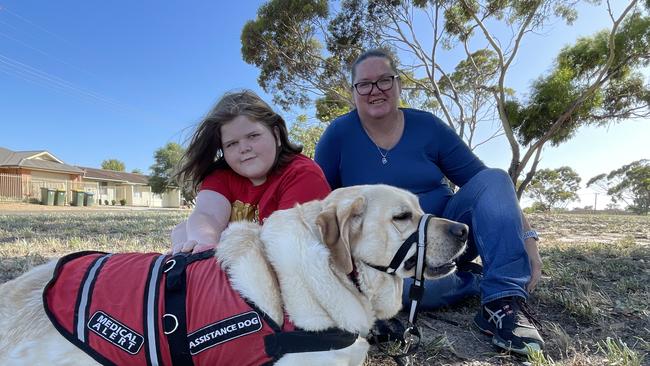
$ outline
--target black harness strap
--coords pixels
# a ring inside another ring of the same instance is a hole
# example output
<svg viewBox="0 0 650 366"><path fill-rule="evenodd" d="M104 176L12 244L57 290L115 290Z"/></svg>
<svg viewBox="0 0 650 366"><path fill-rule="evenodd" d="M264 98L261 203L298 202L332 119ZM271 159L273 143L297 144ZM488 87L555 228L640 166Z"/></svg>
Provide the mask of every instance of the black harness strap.
<svg viewBox="0 0 650 366"><path fill-rule="evenodd" d="M267 354L277 360L284 355L288 353L313 352L342 349L348 347L354 343L358 337L358 334L353 333L334 328L321 331L309 331L297 330L289 332L280 332L269 335L264 338L265 350Z"/></svg>
<svg viewBox="0 0 650 366"><path fill-rule="evenodd" d="M187 254L182 253L174 256L165 263L164 270L166 274L165 305L165 313L163 316L163 329L167 339L173 365L193 365L187 340L186 309L186 274L185 270L188 258Z"/></svg>
<svg viewBox="0 0 650 366"><path fill-rule="evenodd" d="M380 266L368 264L371 267L391 275L395 275L395 271L399 268L413 244L416 244L416 268L414 277L414 281L409 290L409 298L411 302L408 321L409 325L404 331L402 337L402 342L403 346L400 355L390 355L400 365L404 364L403 358L410 363L410 355L416 351L421 339L421 335L416 323L421 300L424 292L424 271L427 241L426 240L428 223L434 217L429 214L425 214L420 219L417 230L406 239L396 253L388 266ZM379 343L383 340L375 336L375 342Z"/></svg>
<svg viewBox="0 0 650 366"><path fill-rule="evenodd" d="M417 319L417 315L422 297L423 297L425 280L424 279L424 269L426 252L426 236L428 223L434 216L426 214L421 220L419 224L416 255L417 259L416 269L414 279L409 291L409 299L411 300L411 304L409 314L409 322L417 331L417 327L414 327Z"/></svg>
<svg viewBox="0 0 650 366"><path fill-rule="evenodd" d="M392 275L399 267L404 260L408 252L413 244L417 243L418 237L418 232L414 231L403 243L395 254L388 266L380 266L376 265L368 264L369 266L378 270Z"/></svg>
<svg viewBox="0 0 650 366"><path fill-rule="evenodd" d="M192 357L190 353L187 337L186 306L186 267L196 261L214 258L215 254L214 249L194 254L180 253L175 255L166 261L163 270L166 274L165 305L165 313L163 316L163 329L167 339L170 350L173 365L189 366L193 365Z"/></svg>

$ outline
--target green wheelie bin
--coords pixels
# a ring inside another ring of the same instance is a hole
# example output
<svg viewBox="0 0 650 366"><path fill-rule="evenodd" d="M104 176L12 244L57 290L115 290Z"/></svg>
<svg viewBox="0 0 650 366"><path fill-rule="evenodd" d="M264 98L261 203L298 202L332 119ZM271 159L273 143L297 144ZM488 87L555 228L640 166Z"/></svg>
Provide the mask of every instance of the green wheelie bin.
<svg viewBox="0 0 650 366"><path fill-rule="evenodd" d="M85 195L83 191L72 190L72 205L75 206L83 206L84 202L84 197Z"/></svg>
<svg viewBox="0 0 650 366"><path fill-rule="evenodd" d="M63 206L65 205L66 193L64 190L56 190L55 195L55 200L54 204L58 206Z"/></svg>
<svg viewBox="0 0 650 366"><path fill-rule="evenodd" d="M54 205L55 195L55 191L51 189L42 186L41 191L41 204L44 205Z"/></svg>
<svg viewBox="0 0 650 366"><path fill-rule="evenodd" d="M94 204L94 193L90 192L85 192L84 199L84 206L93 206Z"/></svg>

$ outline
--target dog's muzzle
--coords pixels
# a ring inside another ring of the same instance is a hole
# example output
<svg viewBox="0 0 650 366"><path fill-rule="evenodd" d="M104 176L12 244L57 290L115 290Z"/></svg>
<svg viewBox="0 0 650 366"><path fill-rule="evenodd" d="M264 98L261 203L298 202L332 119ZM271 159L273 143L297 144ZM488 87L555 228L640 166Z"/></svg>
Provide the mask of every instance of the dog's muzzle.
<svg viewBox="0 0 650 366"><path fill-rule="evenodd" d="M404 262L405 258L413 244L417 244L415 257L416 259L416 273L421 273L424 267L424 260L427 243L426 244L428 222L434 217L430 214L424 214L420 219L418 229L414 232L405 240L396 253L388 266L381 266L369 264L368 265L373 268L391 275L395 275L395 273L402 263Z"/></svg>

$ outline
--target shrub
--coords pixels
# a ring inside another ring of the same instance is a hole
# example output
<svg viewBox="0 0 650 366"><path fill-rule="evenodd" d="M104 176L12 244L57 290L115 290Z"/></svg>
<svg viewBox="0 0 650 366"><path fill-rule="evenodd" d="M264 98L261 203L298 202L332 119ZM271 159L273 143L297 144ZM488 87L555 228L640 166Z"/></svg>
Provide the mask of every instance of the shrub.
<svg viewBox="0 0 650 366"><path fill-rule="evenodd" d="M107 205L109 205L109 201L108 200L104 200L104 204Z"/></svg>
<svg viewBox="0 0 650 366"><path fill-rule="evenodd" d="M111 203L113 206L116 205L116 200L111 200Z"/></svg>
<svg viewBox="0 0 650 366"><path fill-rule="evenodd" d="M119 201L121 206L125 206L127 202L126 199L122 198L124 199L122 199Z"/></svg>

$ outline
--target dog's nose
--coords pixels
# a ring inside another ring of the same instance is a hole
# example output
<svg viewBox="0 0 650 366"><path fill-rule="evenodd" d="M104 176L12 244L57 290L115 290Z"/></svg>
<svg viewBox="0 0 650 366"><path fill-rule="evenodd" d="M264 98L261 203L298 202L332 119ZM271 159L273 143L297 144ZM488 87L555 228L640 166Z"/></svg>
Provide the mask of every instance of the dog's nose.
<svg viewBox="0 0 650 366"><path fill-rule="evenodd" d="M460 223L452 223L449 228L449 232L460 241L466 241L468 237L468 229L467 225Z"/></svg>

